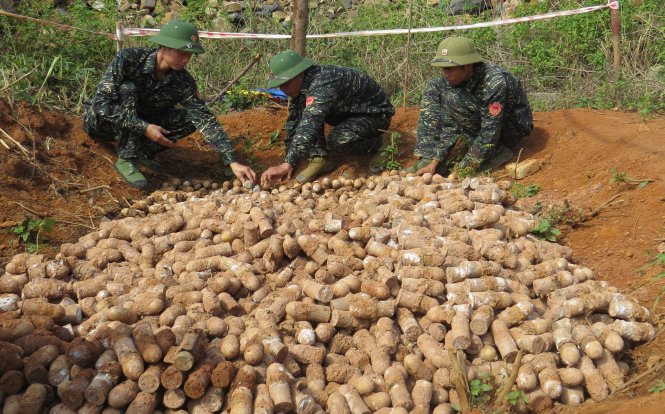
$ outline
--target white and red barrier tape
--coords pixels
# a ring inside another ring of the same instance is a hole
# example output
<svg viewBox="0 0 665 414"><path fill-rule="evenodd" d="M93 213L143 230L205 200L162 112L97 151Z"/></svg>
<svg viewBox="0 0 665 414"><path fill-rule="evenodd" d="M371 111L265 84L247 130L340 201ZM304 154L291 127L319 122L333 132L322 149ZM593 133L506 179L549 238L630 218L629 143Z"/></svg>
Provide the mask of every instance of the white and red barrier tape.
<svg viewBox="0 0 665 414"><path fill-rule="evenodd" d="M619 0L611 0L606 4L544 14L484 22L465 25L434 27L410 29L397 29L344 32L325 34L315 34L307 35L307 39L347 37L370 36L434 32L489 27L549 19L557 17L587 13L606 8L619 9ZM20 15L0 10L1 15L32 21L40 24L54 26L66 30L76 30L107 37L112 39L119 40L126 36L149 36L158 33L160 29L132 28L117 29L115 34L98 32ZM247 33L199 31L199 37L218 39L222 38L231 39L290 39L291 35Z"/></svg>
<svg viewBox="0 0 665 414"><path fill-rule="evenodd" d="M565 16L587 13L606 8L615 9L619 9L619 1L615 0L603 5L585 7L577 9L554 12L540 15L529 16L464 25L420 28L412 29L397 29L343 32L324 34L308 34L306 38L311 39L346 37L371 36L416 33L423 33L489 27L525 22L542 20ZM220 32L207 31L199 31L199 37L203 38L222 39L290 39L291 35L248 33ZM124 28L117 33L118 38L125 36L146 36L153 35L159 32L159 29L132 28Z"/></svg>

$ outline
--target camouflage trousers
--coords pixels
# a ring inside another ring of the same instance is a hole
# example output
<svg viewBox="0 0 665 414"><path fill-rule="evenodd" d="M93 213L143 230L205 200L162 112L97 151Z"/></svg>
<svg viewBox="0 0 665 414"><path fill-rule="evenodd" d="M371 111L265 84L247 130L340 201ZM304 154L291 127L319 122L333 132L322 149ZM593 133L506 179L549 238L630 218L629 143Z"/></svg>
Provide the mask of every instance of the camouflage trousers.
<svg viewBox="0 0 665 414"><path fill-rule="evenodd" d="M120 100L110 103L109 108L105 108L103 116L99 116L94 109L86 102L84 110L84 121L83 128L93 139L117 143L117 151L118 157L127 159L144 158L153 159L157 153L168 148L151 141L142 133L135 131L128 127L128 121L139 118L136 95L136 86L130 82L123 82L119 90ZM170 109L160 113L140 116L143 121L160 126L171 133L166 137L174 143L184 138L196 131L196 127L188 120L187 113L185 109Z"/></svg>
<svg viewBox="0 0 665 414"><path fill-rule="evenodd" d="M355 155L360 155L374 153L379 149L382 143L382 132L379 130L386 130L390 127L391 116L385 115L355 115L344 117L327 117L325 122L333 126L332 131L325 138L323 126L313 141L314 143L307 152L309 158L320 156L320 157L327 157L327 148L340 153ZM286 140L285 144L288 149L290 145L290 140Z"/></svg>
<svg viewBox="0 0 665 414"><path fill-rule="evenodd" d="M452 127L455 132L454 139L446 143L433 139L419 139L414 149L414 154L420 157L435 159L462 157L473 144L475 138L480 134L481 122L479 111L476 106L464 105L458 101L454 95L444 95L440 111L446 111L449 119L443 127ZM500 146L512 148L524 137L530 134L532 129L531 123L510 115L510 108L507 108L501 126L500 138L495 152L500 152Z"/></svg>

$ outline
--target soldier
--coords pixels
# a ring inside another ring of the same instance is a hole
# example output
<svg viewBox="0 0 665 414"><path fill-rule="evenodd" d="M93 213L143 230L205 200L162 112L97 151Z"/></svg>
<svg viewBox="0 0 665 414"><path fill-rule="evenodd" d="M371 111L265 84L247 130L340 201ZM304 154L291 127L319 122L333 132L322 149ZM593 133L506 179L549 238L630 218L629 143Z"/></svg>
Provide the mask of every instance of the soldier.
<svg viewBox="0 0 665 414"><path fill-rule="evenodd" d="M162 27L158 35L150 38L159 48L128 48L119 52L105 71L93 97L84 104L84 130L95 139L116 140L118 157L114 167L130 185L139 188L146 188L147 179L139 170L139 164L151 169L160 168L154 158L158 152L175 145L177 141L189 135L198 129L210 145L219 153L221 161L231 168L235 176L243 182L248 180L254 183L256 176L252 169L236 162L233 147L226 133L200 96L194 80L185 68L193 54L203 53L196 28L190 23L174 20Z"/></svg>
<svg viewBox="0 0 665 414"><path fill-rule="evenodd" d="M421 174L434 172L445 173L450 165L456 161L450 159L450 151L456 143L467 150L457 166L478 169L495 168L513 157L511 148L523 137L529 135L533 127L531 108L519 80L505 69L483 60L476 52L473 42L465 37L448 37L440 43L431 65L442 68L442 77L427 80L421 102L417 134L417 140L414 152L420 159L406 171Z"/></svg>
<svg viewBox="0 0 665 414"><path fill-rule="evenodd" d="M376 153L382 145L381 131L388 128L395 109L379 85L369 76L351 68L335 66L315 65L313 61L289 49L279 53L272 58L269 64L272 74L268 87L278 87L291 98L286 125L285 160L282 164L271 167L262 174L261 181L262 185L270 185L273 180L279 181L284 177L290 178L299 160L305 157L309 158L309 164L295 179L301 183L309 182L320 174L333 170L336 166L334 160L328 157L326 146L350 154L363 154ZM324 123L334 126L327 138L327 143L324 137ZM377 164L378 160L373 160L373 165Z"/></svg>

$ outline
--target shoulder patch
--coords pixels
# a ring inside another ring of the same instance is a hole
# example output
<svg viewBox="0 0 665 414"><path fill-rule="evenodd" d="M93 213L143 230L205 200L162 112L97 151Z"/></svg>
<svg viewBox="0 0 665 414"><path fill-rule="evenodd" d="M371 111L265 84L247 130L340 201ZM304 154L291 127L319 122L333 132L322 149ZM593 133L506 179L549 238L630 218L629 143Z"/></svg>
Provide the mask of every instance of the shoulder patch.
<svg viewBox="0 0 665 414"><path fill-rule="evenodd" d="M502 110L503 106L498 102L494 102L490 104L489 104L488 108L489 112L492 116L496 116L500 114Z"/></svg>
<svg viewBox="0 0 665 414"><path fill-rule="evenodd" d="M309 106L315 103L315 97L313 96L307 96L305 104L307 106Z"/></svg>

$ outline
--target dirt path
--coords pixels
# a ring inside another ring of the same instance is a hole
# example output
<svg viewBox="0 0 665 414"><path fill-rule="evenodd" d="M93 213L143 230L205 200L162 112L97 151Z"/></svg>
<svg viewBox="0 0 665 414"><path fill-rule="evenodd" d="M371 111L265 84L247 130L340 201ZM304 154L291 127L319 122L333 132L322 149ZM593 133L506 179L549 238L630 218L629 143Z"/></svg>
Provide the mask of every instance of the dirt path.
<svg viewBox="0 0 665 414"><path fill-rule="evenodd" d="M542 189L536 196L518 201L518 205L529 211L540 206L543 212L559 212L567 223L558 225L563 232L561 242L573 248L575 261L596 271L597 277L637 297L643 305L655 309L656 321L665 311L665 300L656 301L665 286L665 279L652 281L651 276L664 270L655 266L644 272L637 271L665 248L665 151L663 144L665 116L646 121L631 113L577 109L535 114L536 131L525 142L520 158L536 157L543 162L541 170L522 181L526 184L538 184ZM114 151L91 140L82 130L80 119L66 117L0 101L0 127L11 139L0 132L4 144L0 149L0 265L25 248L9 230L25 219L51 216L57 221L40 252L52 256L61 242L71 241L90 231L103 219L114 219L121 209L146 195L126 185L113 169ZM270 143L270 134L282 127L286 114L284 109L259 108L241 113L220 117L244 160L255 162L265 167L281 161L281 147ZM159 156L164 169L159 174L148 176L155 186L170 176L178 176L183 179L208 178L216 168L216 155L211 152L198 134ZM639 382L636 388L601 404L588 403L576 412L593 413L633 413L638 407L641 414L662 413L665 395L648 394L647 390L657 378L665 381L665 371ZM402 164L410 164L418 110L398 110L390 129L401 133ZM658 358L665 359L665 335L659 334L655 340L630 353L637 373L644 372ZM351 177L367 174L366 160L358 157L340 157L341 165L331 176L343 175ZM631 178L656 180L641 188L635 184L609 181L615 176L613 169ZM588 216L611 199L611 204L598 210L593 218ZM639 399L627 399L638 395Z"/></svg>

